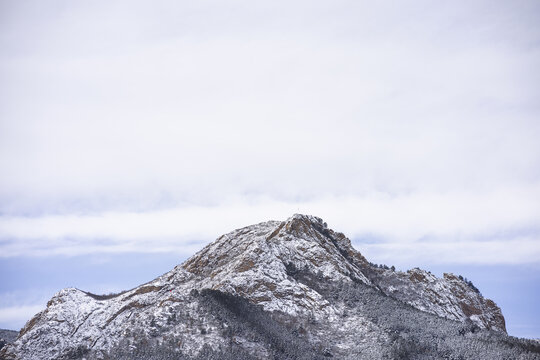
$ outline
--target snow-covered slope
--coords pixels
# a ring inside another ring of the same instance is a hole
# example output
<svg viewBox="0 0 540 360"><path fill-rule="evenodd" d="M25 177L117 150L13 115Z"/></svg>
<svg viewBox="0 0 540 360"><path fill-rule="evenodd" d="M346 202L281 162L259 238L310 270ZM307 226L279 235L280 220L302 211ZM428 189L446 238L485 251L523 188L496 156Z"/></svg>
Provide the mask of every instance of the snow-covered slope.
<svg viewBox="0 0 540 360"><path fill-rule="evenodd" d="M322 274L325 279L336 281L360 281L367 284L371 284L356 264L347 260L340 251L338 243L345 247L350 246L350 242L341 234L337 234L327 228L321 219L311 216L296 215L284 222L267 222L237 230L221 237L183 264L183 268L195 276L192 281L200 287L213 289L244 297L270 311L278 310L293 315L309 312L319 316L328 316L333 314L331 306L314 290L303 284L294 281L288 274L287 268L309 268L311 272Z"/></svg>
<svg viewBox="0 0 540 360"><path fill-rule="evenodd" d="M379 269L380 274L375 281L380 289L386 294L411 305L418 309L432 313L445 318L461 321L470 320L481 328L489 329L506 332L505 321L500 309L494 302L481 296L478 290L466 283L464 279L449 273L445 273L442 279L425 270L416 268L403 272L397 272Z"/></svg>
<svg viewBox="0 0 540 360"><path fill-rule="evenodd" d="M242 228L222 236L185 262L155 280L115 296L98 296L73 288L61 290L49 302L46 308L27 323L16 341L2 350L1 357L8 359L49 359L93 357L106 359L110 351L120 346L134 348L144 340L173 347L186 356L195 356L205 349L217 350L231 347L231 342L259 358L269 357L275 346L250 336L231 335L231 320L212 311L209 298L221 299L219 294L232 295L234 299L244 299L269 316L268 321L277 321L309 344L323 344L323 339L332 339L333 354L357 353L372 354L374 359L391 337L381 324L360 311L358 306L342 298L350 296L349 288L369 290L370 296L389 296L425 312L456 321L471 321L480 328L505 332L504 319L499 308L490 300L485 299L462 280L450 274L441 279L417 268L405 273L379 269L373 266L355 249L344 235L328 228L320 218L304 215L295 215L283 222L271 221ZM333 286L343 293L340 297L327 290Z"/></svg>

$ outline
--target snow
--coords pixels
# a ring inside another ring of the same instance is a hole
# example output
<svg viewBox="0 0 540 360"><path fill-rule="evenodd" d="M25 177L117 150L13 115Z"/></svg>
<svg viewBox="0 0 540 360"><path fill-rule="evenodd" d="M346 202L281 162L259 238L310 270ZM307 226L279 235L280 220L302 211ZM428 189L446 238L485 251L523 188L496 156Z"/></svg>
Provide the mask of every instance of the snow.
<svg viewBox="0 0 540 360"><path fill-rule="evenodd" d="M205 343L216 348L225 341L216 330L201 336L199 328L215 329L220 324L214 319L200 316L197 302L189 295L192 290L212 289L243 297L271 312L279 311L294 316L310 316L330 324L328 328L338 328L343 334L339 347L356 347L353 328L360 329L366 334L378 332L375 325L358 315L352 315L343 320L343 309L331 304L312 288L293 279L287 272L287 266L293 265L297 269L306 269L313 274L320 274L326 281L343 282L361 282L367 285L374 285L363 272L364 263L346 258L345 253L357 259L363 259L344 236L327 228L325 223L317 217L297 214L283 222L270 221L238 229L222 236L185 262L155 280L107 300L96 300L83 291L73 288L62 289L50 301L46 310L36 315L26 326L18 340L6 349L6 353L33 359L50 359L78 346L105 353L121 341L131 341L142 334L163 341L168 338L182 338L182 350L189 354L196 354ZM441 279L423 270L413 269L406 273L387 270L379 272L383 280L377 284L382 291L419 309L444 317L461 321L467 318L461 306L463 302L481 312L470 319L484 328L494 323L498 309L488 309L484 299L456 277ZM172 316L180 316L184 319L173 326L168 325ZM237 339L245 344L247 339ZM247 344L255 349L257 344Z"/></svg>

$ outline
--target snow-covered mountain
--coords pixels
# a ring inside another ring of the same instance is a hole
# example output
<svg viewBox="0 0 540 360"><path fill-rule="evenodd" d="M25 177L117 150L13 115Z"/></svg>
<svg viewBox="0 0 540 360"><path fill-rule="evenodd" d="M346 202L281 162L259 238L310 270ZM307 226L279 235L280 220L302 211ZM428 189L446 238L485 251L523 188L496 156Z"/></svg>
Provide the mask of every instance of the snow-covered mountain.
<svg viewBox="0 0 540 360"><path fill-rule="evenodd" d="M502 312L493 301L484 298L476 288L458 276L446 273L442 279L418 268L402 272L376 266L368 262L342 233L331 230L319 217L295 215L285 221L270 221L242 228L222 236L182 264L154 280L131 290L115 295L99 296L73 288L63 289L49 301L46 308L27 323L14 343L5 347L0 354L4 359L115 359L254 358L258 359L305 358L363 358L367 359L398 358L431 358L446 355L465 358L518 358L537 359L540 348L531 342L507 337Z"/></svg>

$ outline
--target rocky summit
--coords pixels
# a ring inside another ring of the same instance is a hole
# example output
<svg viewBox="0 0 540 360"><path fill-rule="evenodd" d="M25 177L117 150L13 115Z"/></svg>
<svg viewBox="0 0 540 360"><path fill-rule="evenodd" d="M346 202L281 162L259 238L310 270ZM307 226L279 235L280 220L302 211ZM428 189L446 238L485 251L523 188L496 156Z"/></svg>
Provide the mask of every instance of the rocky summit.
<svg viewBox="0 0 540 360"><path fill-rule="evenodd" d="M125 292L108 295L97 295L73 288L61 290L48 303L46 309L36 315L25 325L14 342L5 346L0 352L1 359L345 359L540 359L540 347L537 342L510 337L506 334L504 318L499 307L491 300L485 299L473 284L460 276L445 273L442 279L418 268L403 272L368 262L344 234L330 230L322 219L306 215L295 215L285 221L270 221L239 229L220 237L182 264L152 281Z"/></svg>

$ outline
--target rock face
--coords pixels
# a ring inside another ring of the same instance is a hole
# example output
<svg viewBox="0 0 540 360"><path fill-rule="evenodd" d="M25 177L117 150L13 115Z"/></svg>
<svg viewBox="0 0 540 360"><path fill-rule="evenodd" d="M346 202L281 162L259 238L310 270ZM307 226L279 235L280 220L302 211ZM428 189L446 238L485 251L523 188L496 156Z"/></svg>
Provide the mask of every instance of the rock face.
<svg viewBox="0 0 540 360"><path fill-rule="evenodd" d="M358 265L346 259L342 253L342 248L352 249L349 240L342 235L327 229L321 219L309 216L296 215L285 222L268 222L240 229L219 238L183 264L183 268L194 275L200 287L218 290L245 298L269 311L277 310L293 315L309 312L319 317L325 317L332 314L332 307L316 291L305 285L294 281L288 274L288 270L309 268L314 273L322 273L325 279L336 281L356 281L371 284Z"/></svg>
<svg viewBox="0 0 540 360"><path fill-rule="evenodd" d="M14 343L5 347L0 354L5 359L147 358L163 359L190 358L323 358L399 358L405 355L398 351L419 352L409 347L425 340L428 336L440 337L441 344L426 343L422 351L430 355L434 351L457 351L454 341L476 341L474 336L484 336L478 342L495 349L493 359L509 350L511 355L533 352L530 358L536 358L534 346L515 344L505 349L501 337L506 339L504 317L493 301L484 298L465 281L451 274L446 274L442 279L420 269L398 272L373 266L355 249L344 235L329 229L319 217L295 215L283 222L271 221L242 228L222 236L181 265L152 281L117 295L99 296L73 288L63 289L49 301L46 308L27 323Z"/></svg>
<svg viewBox="0 0 540 360"><path fill-rule="evenodd" d="M450 319L461 321L470 320L481 328L506 332L505 321L500 309L492 300L483 298L477 290L463 280L452 274L445 273L443 278L438 278L429 272L415 267L405 273L384 270L376 282L380 289L386 294L422 310Z"/></svg>

